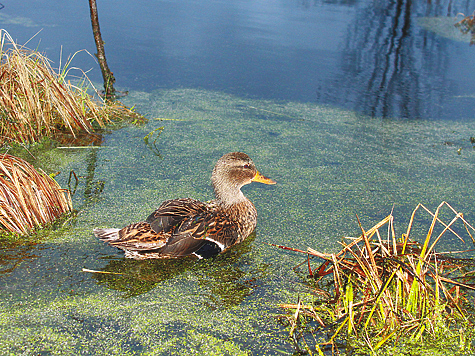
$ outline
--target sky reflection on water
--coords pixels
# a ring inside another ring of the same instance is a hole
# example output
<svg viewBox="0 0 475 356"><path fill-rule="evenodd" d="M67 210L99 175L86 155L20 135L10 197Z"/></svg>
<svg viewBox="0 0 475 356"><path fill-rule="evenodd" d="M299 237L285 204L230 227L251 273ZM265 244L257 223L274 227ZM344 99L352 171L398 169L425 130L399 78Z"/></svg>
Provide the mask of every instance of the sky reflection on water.
<svg viewBox="0 0 475 356"><path fill-rule="evenodd" d="M130 90L152 90L158 88L201 88L257 98L311 102L333 105L372 116L411 119L458 119L473 116L473 95L475 91L474 57L468 42L459 42L441 36L420 26L417 20L422 17L454 16L458 13L472 13L475 2L469 1L462 4L444 1L433 4L423 1L400 0L395 2L351 1L220 1L216 0L198 1L188 0L179 2L168 1L150 2L99 2L98 9L109 64L116 76L118 86ZM5 2L0 14L0 26L8 30L20 43L24 43L39 30L44 29L29 45L45 52L56 62L63 45L63 57L82 49L95 53L87 2L57 2L22 4ZM100 81L100 71L92 58L83 53L75 58L74 65L86 70L94 68L88 75L95 81Z"/></svg>

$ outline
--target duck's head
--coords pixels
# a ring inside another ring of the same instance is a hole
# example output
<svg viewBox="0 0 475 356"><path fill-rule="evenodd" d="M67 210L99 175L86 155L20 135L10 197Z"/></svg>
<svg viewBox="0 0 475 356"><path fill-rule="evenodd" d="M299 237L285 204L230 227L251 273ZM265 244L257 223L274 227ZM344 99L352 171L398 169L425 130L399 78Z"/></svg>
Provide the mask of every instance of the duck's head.
<svg viewBox="0 0 475 356"><path fill-rule="evenodd" d="M276 182L271 179L264 176L259 173L254 163L247 154L240 152L233 152L223 155L217 162L213 170L212 177L212 183L215 191L216 197L219 201L225 204L231 204L239 202L246 199L240 190L241 187L252 182L260 182L266 184L276 184Z"/></svg>

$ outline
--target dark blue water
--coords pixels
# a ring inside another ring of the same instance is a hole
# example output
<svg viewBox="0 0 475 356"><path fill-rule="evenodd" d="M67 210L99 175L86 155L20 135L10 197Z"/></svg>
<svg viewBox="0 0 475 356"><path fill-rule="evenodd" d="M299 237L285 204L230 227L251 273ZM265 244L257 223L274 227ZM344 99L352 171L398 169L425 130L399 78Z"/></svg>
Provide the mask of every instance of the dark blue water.
<svg viewBox="0 0 475 356"><path fill-rule="evenodd" d="M351 1L268 0L256 1L247 0L227 1L222 0L146 1L98 1L98 11L109 65L115 74L118 88L149 91L158 88L199 88L221 91L248 97L329 104L377 117L419 119L459 119L474 116L475 70L474 46L447 38L419 26L418 19L424 17L453 17L460 13L471 14L475 7L475 1L452 2L447 0L438 2L402 0L394 1L355 0ZM0 12L0 27L5 28L20 43L24 43L38 31L43 30L28 44L44 52L58 65L62 45L63 59L81 49L95 53L87 1L23 1L3 0L4 7ZM85 70L93 69L87 74L95 81L101 80L99 67L85 52L77 55L73 64Z"/></svg>

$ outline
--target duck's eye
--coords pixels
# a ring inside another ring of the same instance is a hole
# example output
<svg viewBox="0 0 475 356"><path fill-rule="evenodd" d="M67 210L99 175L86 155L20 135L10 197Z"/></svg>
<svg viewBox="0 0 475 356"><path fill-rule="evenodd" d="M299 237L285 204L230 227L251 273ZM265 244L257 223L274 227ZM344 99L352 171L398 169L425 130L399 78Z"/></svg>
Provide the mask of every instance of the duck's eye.
<svg viewBox="0 0 475 356"><path fill-rule="evenodd" d="M249 169L250 167L250 165L248 164L244 164L243 168L245 169Z"/></svg>

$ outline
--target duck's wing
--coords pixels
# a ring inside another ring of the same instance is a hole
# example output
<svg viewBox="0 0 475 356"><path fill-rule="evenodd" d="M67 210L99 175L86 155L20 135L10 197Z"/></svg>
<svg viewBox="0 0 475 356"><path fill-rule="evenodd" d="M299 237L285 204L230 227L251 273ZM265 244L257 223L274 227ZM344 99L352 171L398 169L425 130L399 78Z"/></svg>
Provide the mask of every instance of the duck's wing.
<svg viewBox="0 0 475 356"><path fill-rule="evenodd" d="M143 222L130 225L120 230L115 234L116 238L103 238L103 240L114 246L129 252L130 257L139 259L146 258L172 258L193 255L199 258L206 258L215 256L240 240L240 230L238 225L223 212L212 208L206 204L194 199L177 199L166 201Z"/></svg>
<svg viewBox="0 0 475 356"><path fill-rule="evenodd" d="M228 218L225 214L214 211L208 211L205 213L196 215L192 217L182 220L180 225L175 229L165 245L160 251L161 254L173 257L179 257L193 254L200 258L206 258L214 256L220 253L230 246L236 243L239 237L239 229L235 222Z"/></svg>
<svg viewBox="0 0 475 356"><path fill-rule="evenodd" d="M114 234L114 238L104 236L102 239L111 245L127 251L134 251L134 258L140 258L139 255L143 255L143 258L176 257L186 256L191 254L196 250L202 247L205 243L192 237L198 226L194 226L194 221L202 220L197 216L206 216L208 210L207 205L197 200L191 199L177 199L163 202L158 209L149 216L145 222L136 223L125 227ZM172 246L164 251L161 250L171 243Z"/></svg>
<svg viewBox="0 0 475 356"><path fill-rule="evenodd" d="M149 223L153 231L157 233L172 233L191 217L205 215L208 210L207 205L197 200L186 198L184 199L180 199L168 200L162 203L157 210L152 213L146 220L145 222Z"/></svg>
<svg viewBox="0 0 475 356"><path fill-rule="evenodd" d="M166 243L169 237L169 234L157 233L152 229L149 223L141 222L129 225L119 230L115 239L102 239L111 245L126 250L156 250L162 248Z"/></svg>

